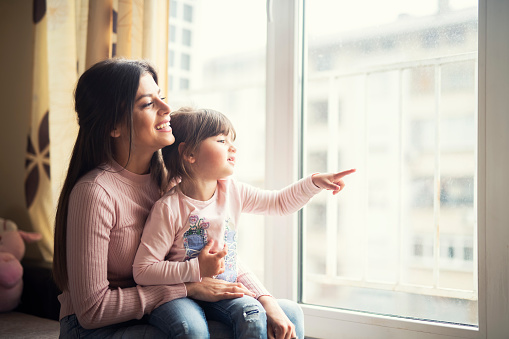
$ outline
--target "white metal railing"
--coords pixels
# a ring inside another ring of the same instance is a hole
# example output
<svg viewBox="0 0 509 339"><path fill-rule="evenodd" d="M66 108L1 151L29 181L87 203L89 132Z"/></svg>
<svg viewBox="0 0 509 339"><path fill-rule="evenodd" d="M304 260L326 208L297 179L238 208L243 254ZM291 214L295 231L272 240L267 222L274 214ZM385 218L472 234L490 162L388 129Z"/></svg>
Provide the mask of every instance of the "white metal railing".
<svg viewBox="0 0 509 339"><path fill-rule="evenodd" d="M418 59L409 61L371 66L363 69L351 70L333 70L316 73L309 77L309 80L332 79L342 78L354 76L365 75L376 73L415 68L431 66L442 66L448 64L469 61L477 61L477 52L471 52L469 53L464 53L453 55L434 58Z"/></svg>
<svg viewBox="0 0 509 339"><path fill-rule="evenodd" d="M458 288L444 288L439 285L440 269L440 177L441 170L440 163L440 141L441 79L441 70L444 65L473 61L477 70L477 52L463 54L382 65L356 70L318 72L309 76L308 81L328 83L330 88L333 83L339 79L350 77L363 77L365 97L367 97L367 78L372 74L397 71L399 78L399 101L398 106L401 125L403 112L402 105L402 75L405 70L426 67L433 67L435 74L434 110L436 131L434 148L435 152L433 218L434 228L433 239L433 286L424 286L405 284L400 282L401 270L403 269L402 258L404 254L402 250L403 244L401 216L402 212L401 204L399 204L399 219L398 232L400 255L397 283L390 283L371 281L366 278L366 257L363 262L364 270L363 278L355 279L339 276L336 271L337 263L337 222L335 218L337 205L328 198L326 203L327 209L333 209L332 213L328 213L326 236L327 249L325 274L306 274L305 278L311 281L329 284L377 289L453 298L472 300L477 300L477 240L474 236L474 258L472 266L474 290L466 290ZM328 121L329 129L338 126L333 109L336 100L332 100L329 95L329 119L332 115L333 122ZM338 153L336 143L330 140L329 153L334 155ZM402 140L400 140L399 151L400 174L403 164ZM474 214L477 210L476 199L474 199ZM329 163L338 164L334 159L329 159ZM476 75L475 90L477 92L477 71ZM475 179L474 187L478 186ZM400 178L400 193L402 183ZM477 173L473 176L477 178ZM367 197L367 187L365 193ZM364 244L364 248L368 247Z"/></svg>

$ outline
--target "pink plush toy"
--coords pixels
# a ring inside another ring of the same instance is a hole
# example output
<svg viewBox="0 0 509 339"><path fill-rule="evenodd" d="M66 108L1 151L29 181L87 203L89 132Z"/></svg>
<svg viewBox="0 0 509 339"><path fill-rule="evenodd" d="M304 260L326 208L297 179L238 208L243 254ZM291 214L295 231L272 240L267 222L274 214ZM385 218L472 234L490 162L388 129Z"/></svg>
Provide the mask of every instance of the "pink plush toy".
<svg viewBox="0 0 509 339"><path fill-rule="evenodd" d="M29 242L40 240L42 236L38 233L26 232L17 230L17 225L12 221L0 218L0 312L4 312L12 310L19 304L23 287L23 282L22 278L23 272L23 268L20 262L25 252L25 245L24 241Z"/></svg>

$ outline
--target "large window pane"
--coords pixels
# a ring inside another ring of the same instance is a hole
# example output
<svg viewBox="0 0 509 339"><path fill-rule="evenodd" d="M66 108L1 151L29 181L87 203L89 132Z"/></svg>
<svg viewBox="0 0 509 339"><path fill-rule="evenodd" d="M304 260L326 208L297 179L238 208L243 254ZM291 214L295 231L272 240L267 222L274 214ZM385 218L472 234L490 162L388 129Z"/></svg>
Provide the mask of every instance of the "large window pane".
<svg viewBox="0 0 509 339"><path fill-rule="evenodd" d="M347 179L347 189L338 196L319 195L303 211L302 302L307 303L388 315L478 326L476 252L477 104L477 1L386 1L366 0L353 2L326 0L314 0L305 2L305 68L303 167L304 174L320 171L335 171L356 167L358 171Z"/></svg>
<svg viewBox="0 0 509 339"><path fill-rule="evenodd" d="M266 22L265 3L255 0L244 1L228 0L202 1L194 0L172 0L170 7L170 33L180 38L170 41L169 49L171 57L168 70L171 83L169 95L169 102L173 110L183 106L191 106L197 108L211 108L226 114L234 124L237 134L236 146L238 150L235 175L240 180L259 187L264 186L265 146L265 66L266 42ZM264 245L264 220L262 216L243 214L238 234L238 249L240 258L263 280L263 256L249 253L263 253Z"/></svg>

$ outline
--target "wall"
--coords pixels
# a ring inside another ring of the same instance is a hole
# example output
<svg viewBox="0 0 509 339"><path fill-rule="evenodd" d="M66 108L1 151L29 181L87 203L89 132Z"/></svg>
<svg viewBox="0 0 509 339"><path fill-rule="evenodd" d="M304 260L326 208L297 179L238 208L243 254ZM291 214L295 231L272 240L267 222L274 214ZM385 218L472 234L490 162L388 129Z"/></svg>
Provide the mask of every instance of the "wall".
<svg viewBox="0 0 509 339"><path fill-rule="evenodd" d="M32 20L32 0L1 0L0 5L0 141L0 157L3 162L0 168L0 217L8 218L16 222L21 229L31 231L31 224L25 207L24 188L24 166L28 128L27 124L31 107L32 72L33 66L33 48L34 28ZM36 247L28 244L26 257L34 258L39 257Z"/></svg>

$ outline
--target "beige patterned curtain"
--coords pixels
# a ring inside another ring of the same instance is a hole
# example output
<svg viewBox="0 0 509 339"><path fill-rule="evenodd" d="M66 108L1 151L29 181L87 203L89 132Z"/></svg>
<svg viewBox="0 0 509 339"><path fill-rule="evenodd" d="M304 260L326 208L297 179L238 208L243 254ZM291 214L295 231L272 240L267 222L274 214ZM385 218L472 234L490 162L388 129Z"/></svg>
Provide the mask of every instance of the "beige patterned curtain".
<svg viewBox="0 0 509 339"><path fill-rule="evenodd" d="M167 89L167 56L169 0L33 0L34 8L33 16L35 33L33 87L31 118L29 124L26 163L25 193L28 212L34 229L44 236L38 245L42 256L46 261L51 261L53 253L53 228L56 205L62 183L65 176L70 155L78 130L73 105L73 91L79 75L94 63L113 56L120 56L130 58L141 58L149 60L156 66L159 72L161 89L164 93Z"/></svg>

